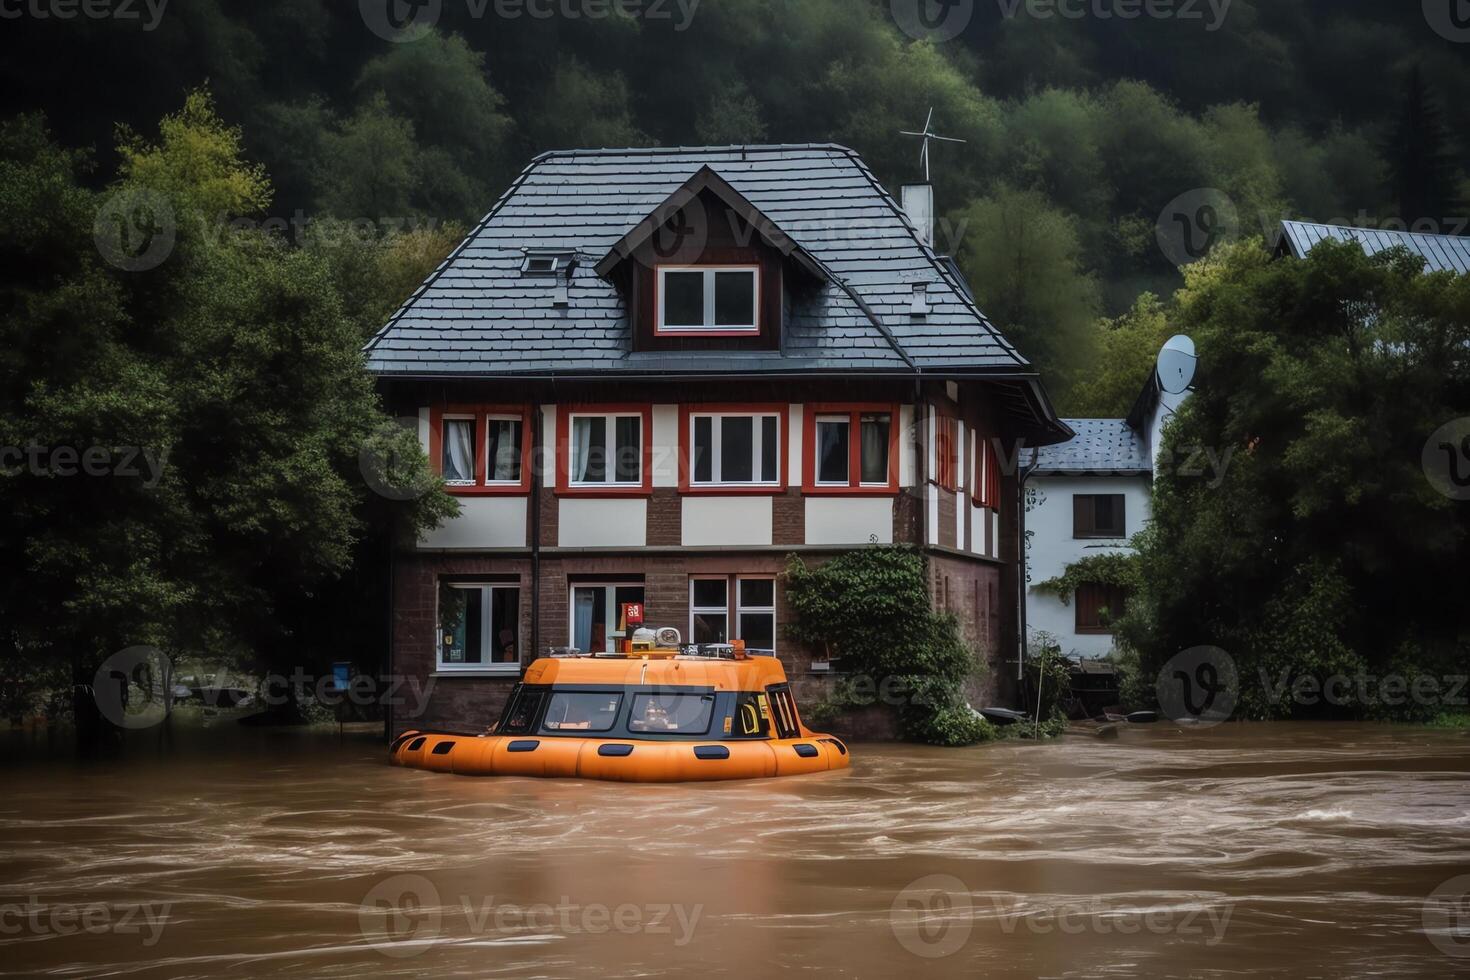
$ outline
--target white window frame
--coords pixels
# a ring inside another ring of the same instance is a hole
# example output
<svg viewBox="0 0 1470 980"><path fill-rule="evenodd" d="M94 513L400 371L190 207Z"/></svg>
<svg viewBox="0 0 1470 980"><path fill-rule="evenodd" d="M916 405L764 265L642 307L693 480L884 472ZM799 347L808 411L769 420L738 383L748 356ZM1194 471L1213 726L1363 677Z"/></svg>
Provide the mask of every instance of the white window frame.
<svg viewBox="0 0 1470 980"><path fill-rule="evenodd" d="M646 609L647 587L645 582L631 580L611 581L577 581L569 583L568 592L568 631L567 635L569 644L575 646L576 636L576 590L580 588L589 589L606 589L606 605L603 610L608 634L617 633L617 619L619 612L616 590L620 588L638 588L644 591ZM607 635L603 637L607 652L613 652L614 637Z"/></svg>
<svg viewBox="0 0 1470 980"><path fill-rule="evenodd" d="M778 643L776 601L776 576L758 575L743 575L736 577L735 584L736 592L735 596L736 604L734 632L740 632L740 618L744 615L770 615L772 628L772 647L768 650L764 648L749 648L774 654ZM744 606L741 585L747 581L755 581L770 582L772 589L772 602L770 606ZM736 638L744 640L743 635Z"/></svg>
<svg viewBox="0 0 1470 980"><path fill-rule="evenodd" d="M520 622L515 624L516 646L516 659L512 662L494 662L488 659L478 663L449 663L444 661L443 625L439 620L439 593L436 588L435 668L437 672L464 672L517 674L521 671L523 652ZM509 590L520 592L520 583L440 582L438 587L467 591L482 591L482 613L480 647L485 657L494 657L492 641L497 633L494 612L494 592ZM520 612L520 600L517 596L517 618Z"/></svg>
<svg viewBox="0 0 1470 980"><path fill-rule="evenodd" d="M477 446L475 430L477 423L477 416L470 414L443 414L440 420L440 457L439 463L441 475L445 469L444 456L448 452L447 422L468 422L471 426L471 445L477 454L485 452L487 446ZM470 480L462 481L445 479L445 485L453 488L473 487L478 485L478 459L472 459L472 472Z"/></svg>
<svg viewBox="0 0 1470 980"><path fill-rule="evenodd" d="M815 415L813 430L813 476L817 487L851 487L851 473L853 445L852 413L827 413ZM847 426L847 464L843 478L839 481L826 481L821 478L821 428L823 424L841 422Z"/></svg>
<svg viewBox="0 0 1470 980"><path fill-rule="evenodd" d="M644 463L646 440L650 438L643 412L617 412L613 413L577 412L569 415L567 434L567 479L569 488L638 488L643 486L645 481ZM576 421L583 418L590 419L600 418L604 420L604 479L600 481L580 481L575 478L575 458L573 450L576 440ZM639 440L636 451L637 477L634 481L617 481L616 476L616 419L631 418L638 420Z"/></svg>
<svg viewBox="0 0 1470 980"><path fill-rule="evenodd" d="M703 574L689 576L689 600L690 608L688 642L696 643L695 620L699 615L721 615L726 621L726 643L733 635L731 618L730 575ZM723 606L696 606L694 597L695 583L699 581L718 581L723 583L725 600Z"/></svg>
<svg viewBox="0 0 1470 980"><path fill-rule="evenodd" d="M486 487L519 487L523 482L525 474L521 472L516 478L509 480L497 480L492 478L494 462L490 454L490 424L497 422L511 422L518 432L518 443L516 449L516 461L517 469L523 469L524 459L525 421L523 416L510 414L487 414L486 418L485 443L482 449L485 455Z"/></svg>
<svg viewBox="0 0 1470 980"><path fill-rule="evenodd" d="M689 479L691 486L703 488L734 487L779 487L781 483L784 448L780 412L696 412L689 415L688 444L690 448ZM752 475L760 474L763 461L764 419L774 419L776 432L776 472L774 478L767 480L757 477L749 481L731 481L722 479L722 421L728 418L747 418L752 420ZM696 475L696 423L697 419L711 419L711 481L700 481Z"/></svg>
<svg viewBox="0 0 1470 980"><path fill-rule="evenodd" d="M658 313L655 325L656 334L710 333L759 334L761 310L761 278L759 265L706 265L702 266L659 266L657 271L656 300ZM704 273L704 308L703 323L698 325L669 325L665 323L667 305L665 301L665 284L668 273ZM715 286L717 273L747 272L752 275L753 302L752 309L754 322L750 324L720 325L716 323L716 305Z"/></svg>

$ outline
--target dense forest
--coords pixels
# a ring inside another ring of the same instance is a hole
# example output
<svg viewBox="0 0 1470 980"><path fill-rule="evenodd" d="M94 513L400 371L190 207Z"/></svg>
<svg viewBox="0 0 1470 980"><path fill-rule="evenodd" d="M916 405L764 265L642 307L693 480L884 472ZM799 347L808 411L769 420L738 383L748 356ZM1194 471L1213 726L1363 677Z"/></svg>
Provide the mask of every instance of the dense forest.
<svg viewBox="0 0 1470 980"><path fill-rule="evenodd" d="M1470 49L1443 36L1419 4L1332 0L1235 0L1166 19L1036 15L1032 5L959 3L958 36L916 40L915 0L710 0L637 5L643 16L618 16L608 4L329 2L325 0L173 0L153 18L141 4L136 19L28 18L6 21L9 50L0 71L12 112L43 112L59 144L92 151L97 182L116 171L117 126L148 133L194 89L207 85L225 122L242 130L245 156L262 164L275 194L260 215L298 229L304 219L332 216L369 221L384 234L408 226L438 228L443 239L481 216L534 154L552 147L833 140L856 148L891 186L918 173L916 144L898 132L918 128L932 106L939 131L968 142L934 149L942 247L958 254L989 315L1044 369L1063 410L1075 414L1119 413L1134 379L1108 377L1108 370L1137 372L1133 347L1147 347L1164 328L1152 296L1167 296L1180 284L1174 256L1156 240L1161 213L1181 196L1214 187L1233 210L1219 232L1260 236L1284 215L1369 224L1392 222L1461 231L1470 155L1451 135L1470 131ZM383 39L381 7L434 21L406 42ZM1075 368L1093 365L1085 383Z"/></svg>

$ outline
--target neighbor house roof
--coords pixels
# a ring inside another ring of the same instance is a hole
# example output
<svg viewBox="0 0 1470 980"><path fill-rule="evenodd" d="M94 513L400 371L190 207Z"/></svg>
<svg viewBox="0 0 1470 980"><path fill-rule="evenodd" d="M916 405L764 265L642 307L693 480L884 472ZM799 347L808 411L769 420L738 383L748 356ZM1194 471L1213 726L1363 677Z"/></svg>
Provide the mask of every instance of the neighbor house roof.
<svg viewBox="0 0 1470 980"><path fill-rule="evenodd" d="M833 144L748 147L556 151L537 157L483 220L366 346L368 369L383 377L428 378L645 374L968 371L1028 376L1035 371L977 308L954 268L921 243L897 204L853 151ZM629 249L648 215L702 173L704 183L773 223L790 241L787 257L826 276L815 287L794 292L781 351L632 352L629 313L618 291L596 268L617 248ZM577 255L566 306L555 306L556 278L521 275L526 251L563 250ZM911 314L915 286L927 283L928 316ZM1045 395L1033 380L1025 399L1045 405Z"/></svg>
<svg viewBox="0 0 1470 980"><path fill-rule="evenodd" d="M1094 473L1149 474L1152 470L1150 455L1141 435L1123 419L1063 419L1064 423L1076 432L1076 437L1067 442L1040 448L1034 472L1040 474L1087 474Z"/></svg>
<svg viewBox="0 0 1470 980"><path fill-rule="evenodd" d="M1425 259L1427 271L1470 272L1470 237L1369 229L1283 220L1277 250L1278 255L1288 253L1297 258L1303 258L1317 243L1329 239L1358 242L1368 256L1395 247L1403 247Z"/></svg>

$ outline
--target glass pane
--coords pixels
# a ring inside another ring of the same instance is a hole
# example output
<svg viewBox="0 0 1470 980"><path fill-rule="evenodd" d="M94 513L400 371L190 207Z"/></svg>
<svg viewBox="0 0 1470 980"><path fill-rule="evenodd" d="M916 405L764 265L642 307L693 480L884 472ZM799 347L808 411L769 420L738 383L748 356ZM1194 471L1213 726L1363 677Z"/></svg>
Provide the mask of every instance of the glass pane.
<svg viewBox="0 0 1470 980"><path fill-rule="evenodd" d="M703 483L713 482L713 418L706 416L694 418L693 459L693 481Z"/></svg>
<svg viewBox="0 0 1470 980"><path fill-rule="evenodd" d="M630 731L694 734L702 734L708 731L715 698L711 694L639 694L634 696L630 713L629 726Z"/></svg>
<svg viewBox="0 0 1470 980"><path fill-rule="evenodd" d="M774 607L774 581L769 579L741 579L739 583L739 606L744 607L767 608Z"/></svg>
<svg viewBox="0 0 1470 980"><path fill-rule="evenodd" d="M754 420L750 417L728 417L722 419L721 472L720 480L724 483L747 483L753 480L753 458Z"/></svg>
<svg viewBox="0 0 1470 980"><path fill-rule="evenodd" d="M704 274L697 272L665 272L663 278L663 293L662 324L669 326L704 326Z"/></svg>
<svg viewBox="0 0 1470 980"><path fill-rule="evenodd" d="M487 459L489 468L488 479L495 482L519 482L521 475L520 439L521 425L518 420L492 419L488 423L488 440Z"/></svg>
<svg viewBox="0 0 1470 980"><path fill-rule="evenodd" d="M479 587L465 588L441 585L439 601L440 662L444 664L483 664L481 645L482 641L483 589Z"/></svg>
<svg viewBox="0 0 1470 980"><path fill-rule="evenodd" d="M473 483L475 478L474 420L444 419L442 431L442 474L447 483Z"/></svg>
<svg viewBox="0 0 1470 980"><path fill-rule="evenodd" d="M606 482L606 420L599 416L586 417L574 417L572 421L570 477L573 483L580 482L600 483Z"/></svg>
<svg viewBox="0 0 1470 980"><path fill-rule="evenodd" d="M774 613L744 613L739 616L740 635L736 638L744 640L747 648L751 650L773 651L775 647Z"/></svg>
<svg viewBox="0 0 1470 980"><path fill-rule="evenodd" d="M769 723L762 701L763 695L748 692L744 692L738 695L735 714L734 734L738 736L767 736L769 732Z"/></svg>
<svg viewBox="0 0 1470 980"><path fill-rule="evenodd" d="M615 447L616 483L641 483L641 417L633 416L615 418Z"/></svg>
<svg viewBox="0 0 1470 980"><path fill-rule="evenodd" d="M585 693L553 693L542 726L546 731L580 731L601 732L610 730L613 726L621 699L621 694L589 692Z"/></svg>
<svg viewBox="0 0 1470 980"><path fill-rule="evenodd" d="M725 579L694 579L692 587L692 605L696 608L708 608L712 607L722 609L727 606L727 595L726 591L727 583Z"/></svg>
<svg viewBox="0 0 1470 980"><path fill-rule="evenodd" d="M606 635L608 628L605 618L607 591L604 587L573 587L572 601L573 609L573 646L583 652L605 652Z"/></svg>
<svg viewBox="0 0 1470 980"><path fill-rule="evenodd" d="M723 643L728 642L727 615L722 613L696 613L693 618L693 633L692 642L697 644L712 643Z"/></svg>
<svg viewBox="0 0 1470 980"><path fill-rule="evenodd" d="M755 326L755 274L751 272L722 272L716 272L715 301L716 325L721 326L749 328Z"/></svg>
<svg viewBox="0 0 1470 980"><path fill-rule="evenodd" d="M495 663L519 663L519 588L497 588L490 589L491 598L492 652L491 661Z"/></svg>
<svg viewBox="0 0 1470 980"><path fill-rule="evenodd" d="M540 708L545 700L547 691L521 688L515 698L500 731L506 734L525 734L531 731Z"/></svg>
<svg viewBox="0 0 1470 980"><path fill-rule="evenodd" d="M887 414L877 414L861 416L861 483L887 484L889 480L889 459L891 416Z"/></svg>
<svg viewBox="0 0 1470 980"><path fill-rule="evenodd" d="M761 418L762 429L761 450L761 482L774 483L779 480L779 471L778 458L780 446L777 419L774 415Z"/></svg>
<svg viewBox="0 0 1470 980"><path fill-rule="evenodd" d="M849 480L848 457L848 431L851 424L846 420L818 420L817 425L818 483L848 484Z"/></svg>

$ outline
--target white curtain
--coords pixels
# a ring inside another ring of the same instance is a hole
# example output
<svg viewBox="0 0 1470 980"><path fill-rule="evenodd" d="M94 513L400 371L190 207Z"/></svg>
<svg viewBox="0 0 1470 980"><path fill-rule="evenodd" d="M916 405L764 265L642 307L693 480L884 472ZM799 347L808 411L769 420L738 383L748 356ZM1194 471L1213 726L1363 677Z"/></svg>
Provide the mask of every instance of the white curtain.
<svg viewBox="0 0 1470 980"><path fill-rule="evenodd" d="M573 482L583 482L587 480L592 439L593 419L589 418L573 419L573 465L571 478Z"/></svg>
<svg viewBox="0 0 1470 980"><path fill-rule="evenodd" d="M592 630L595 599L601 590L585 589L575 589L574 594L575 628L573 643L581 651L588 652L592 651Z"/></svg>
<svg viewBox="0 0 1470 980"><path fill-rule="evenodd" d="M475 477L474 470L474 422L466 420L450 420L446 424L444 479L449 482L473 482Z"/></svg>
<svg viewBox="0 0 1470 980"><path fill-rule="evenodd" d="M491 470L489 479L502 482L515 481L518 477L516 436L518 423L505 420L491 420L489 424L490 438L490 447L489 458Z"/></svg>
<svg viewBox="0 0 1470 980"><path fill-rule="evenodd" d="M870 416L862 418L861 431L861 480L866 483L887 483L889 478L888 461L890 416Z"/></svg>

